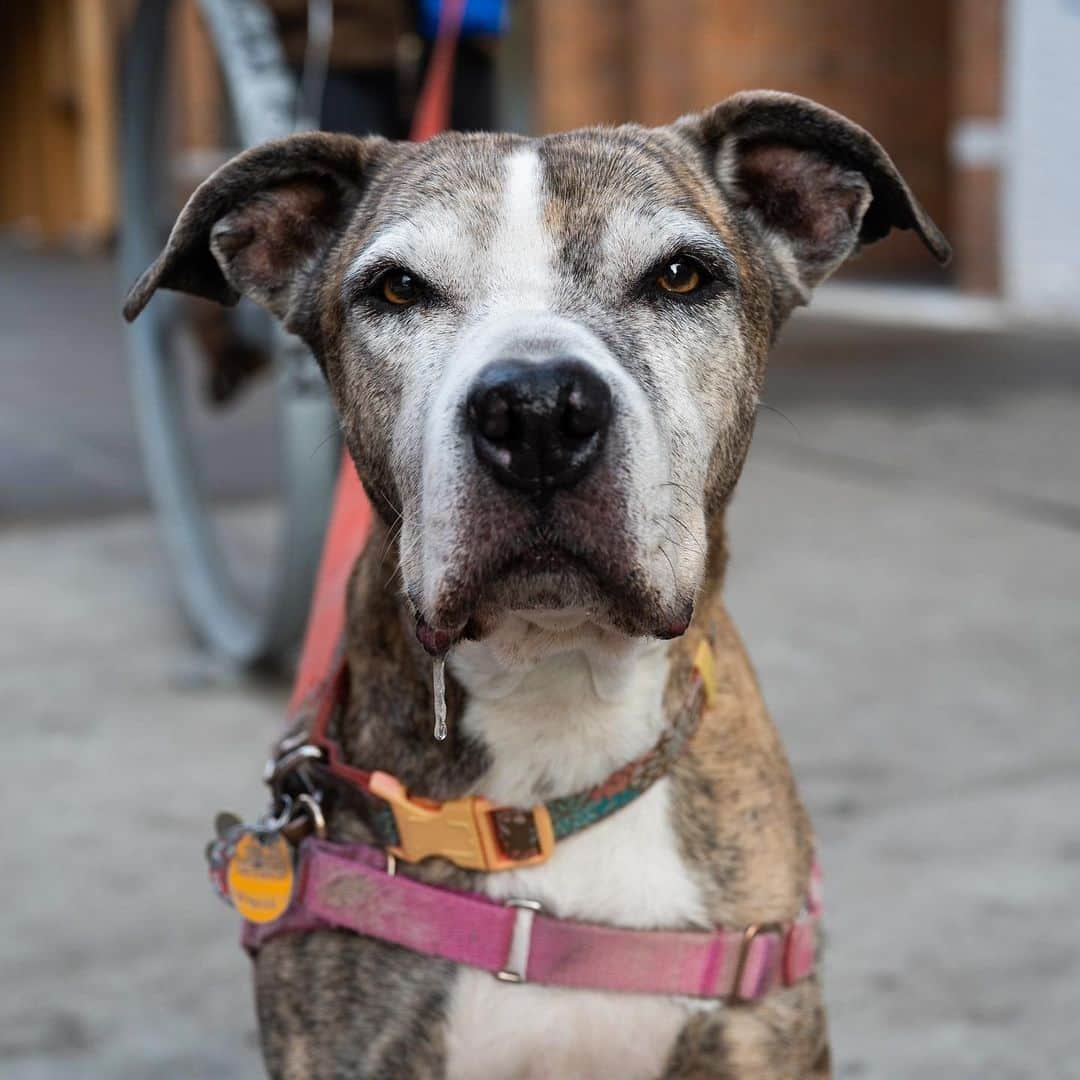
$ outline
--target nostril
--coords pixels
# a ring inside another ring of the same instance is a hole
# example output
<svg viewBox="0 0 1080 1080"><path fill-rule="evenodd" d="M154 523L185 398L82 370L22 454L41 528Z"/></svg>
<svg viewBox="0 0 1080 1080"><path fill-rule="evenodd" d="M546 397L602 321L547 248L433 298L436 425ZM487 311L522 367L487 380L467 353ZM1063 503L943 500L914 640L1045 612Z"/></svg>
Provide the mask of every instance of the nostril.
<svg viewBox="0 0 1080 1080"><path fill-rule="evenodd" d="M473 403L471 410L474 426L482 436L494 442L504 441L511 434L512 420L510 404L504 396L496 390L490 390L478 401Z"/></svg>
<svg viewBox="0 0 1080 1080"><path fill-rule="evenodd" d="M606 426L609 418L610 406L610 393L605 382L597 379L588 379L582 375L577 375L570 384L566 398L561 424L564 433L573 437L582 439L590 437Z"/></svg>

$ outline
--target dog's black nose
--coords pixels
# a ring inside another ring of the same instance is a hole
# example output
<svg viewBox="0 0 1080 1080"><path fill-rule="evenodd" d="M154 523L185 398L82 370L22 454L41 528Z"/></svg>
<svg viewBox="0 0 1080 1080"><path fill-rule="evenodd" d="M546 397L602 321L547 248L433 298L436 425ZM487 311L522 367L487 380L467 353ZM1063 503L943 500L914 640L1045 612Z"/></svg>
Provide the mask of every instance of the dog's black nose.
<svg viewBox="0 0 1080 1080"><path fill-rule="evenodd" d="M468 421L477 455L501 484L534 492L569 486L580 480L599 456L611 414L611 394L607 382L581 361L568 359L535 362L520 360L496 361L481 372L471 388L467 401Z"/></svg>

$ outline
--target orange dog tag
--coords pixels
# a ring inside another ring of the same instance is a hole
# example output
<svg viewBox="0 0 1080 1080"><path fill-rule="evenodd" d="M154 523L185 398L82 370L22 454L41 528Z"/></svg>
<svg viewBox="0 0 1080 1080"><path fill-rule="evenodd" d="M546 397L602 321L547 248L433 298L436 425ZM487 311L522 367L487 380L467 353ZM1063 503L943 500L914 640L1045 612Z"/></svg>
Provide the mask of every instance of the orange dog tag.
<svg viewBox="0 0 1080 1080"><path fill-rule="evenodd" d="M291 848L283 836L275 833L263 840L254 831L245 831L236 842L227 869L226 880L229 897L239 913L250 922L261 923L273 921L283 914L289 905L293 892L294 872Z"/></svg>

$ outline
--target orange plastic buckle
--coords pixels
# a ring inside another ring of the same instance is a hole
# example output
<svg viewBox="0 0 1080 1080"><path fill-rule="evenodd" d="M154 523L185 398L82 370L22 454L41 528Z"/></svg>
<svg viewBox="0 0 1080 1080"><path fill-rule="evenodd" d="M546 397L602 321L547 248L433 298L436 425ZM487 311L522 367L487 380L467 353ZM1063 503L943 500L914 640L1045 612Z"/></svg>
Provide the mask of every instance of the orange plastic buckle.
<svg viewBox="0 0 1080 1080"><path fill-rule="evenodd" d="M546 806L540 804L532 809L540 848L537 854L516 859L502 852L495 832L491 802L480 796L470 796L440 803L421 798L410 798L400 781L386 772L372 772L369 785L371 793L390 803L401 844L386 849L395 857L408 862L417 862L432 856L442 857L465 869L491 871L520 868L541 863L550 857L555 842L552 823Z"/></svg>

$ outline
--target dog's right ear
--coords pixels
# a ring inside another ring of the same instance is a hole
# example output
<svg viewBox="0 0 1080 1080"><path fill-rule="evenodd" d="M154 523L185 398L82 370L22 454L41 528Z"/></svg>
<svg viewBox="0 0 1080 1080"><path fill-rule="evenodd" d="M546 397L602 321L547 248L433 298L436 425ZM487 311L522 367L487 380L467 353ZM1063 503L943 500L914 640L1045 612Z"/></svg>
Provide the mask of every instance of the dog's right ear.
<svg viewBox="0 0 1080 1080"><path fill-rule="evenodd" d="M299 304L304 282L352 215L365 189L365 176L390 144L380 137L359 138L325 133L305 133L263 144L234 157L197 188L178 217L163 252L130 289L122 312L129 322L139 315L158 288L169 288L233 306L243 294L269 310L293 330L301 332Z"/></svg>
<svg viewBox="0 0 1080 1080"><path fill-rule="evenodd" d="M842 115L806 98L773 91L745 91L731 96L710 109L681 118L674 127L703 151L706 167L738 213L748 216L776 256L791 303L806 303L812 291L862 245L882 239L894 229L913 230L942 265L950 260L950 245L919 202L884 149L869 133Z"/></svg>

